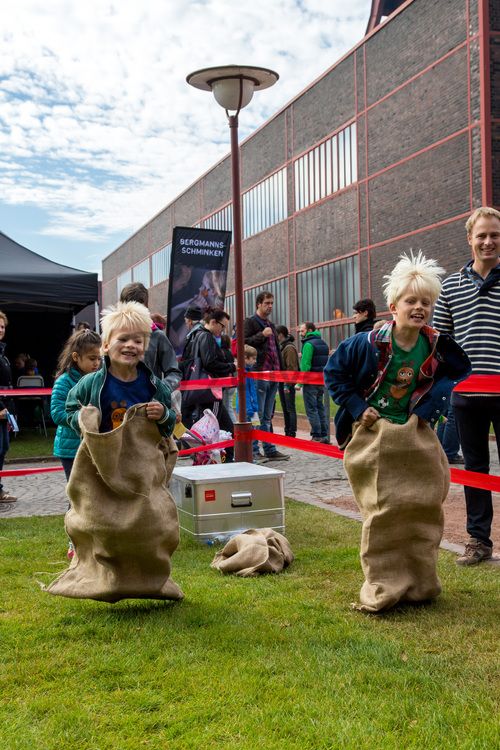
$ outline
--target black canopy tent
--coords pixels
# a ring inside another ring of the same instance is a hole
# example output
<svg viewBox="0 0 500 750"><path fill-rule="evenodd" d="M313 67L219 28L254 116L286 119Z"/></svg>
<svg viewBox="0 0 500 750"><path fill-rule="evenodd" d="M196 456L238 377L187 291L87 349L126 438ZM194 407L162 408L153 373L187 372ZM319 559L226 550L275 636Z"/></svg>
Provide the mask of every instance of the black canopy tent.
<svg viewBox="0 0 500 750"><path fill-rule="evenodd" d="M24 247L0 231L0 310L6 313L9 320L5 340L7 344L7 353L12 364L16 353L27 352L38 361L39 368L49 386L61 346L72 331L71 325L74 314L88 305L98 301L98 285L97 274L82 271L53 262Z"/></svg>

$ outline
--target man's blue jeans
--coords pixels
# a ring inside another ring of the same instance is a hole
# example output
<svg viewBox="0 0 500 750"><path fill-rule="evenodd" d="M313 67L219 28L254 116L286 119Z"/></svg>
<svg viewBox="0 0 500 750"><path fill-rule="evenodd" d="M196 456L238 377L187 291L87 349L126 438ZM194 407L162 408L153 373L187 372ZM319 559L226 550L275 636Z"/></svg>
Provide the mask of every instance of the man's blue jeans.
<svg viewBox="0 0 500 750"><path fill-rule="evenodd" d="M303 394L305 410L311 427L311 438L322 439L327 438L328 432L328 426L325 409L324 400L324 387L319 385L309 385L305 384L303 387Z"/></svg>
<svg viewBox="0 0 500 750"><path fill-rule="evenodd" d="M278 389L278 383L260 380L256 380L256 384L258 400L258 411L260 422L260 429L267 431L272 432L272 418L274 410L276 394ZM262 444L265 456L273 456L277 451L276 446L270 443L264 442Z"/></svg>
<svg viewBox="0 0 500 750"><path fill-rule="evenodd" d="M447 415L447 422L442 422L438 425L437 434L446 455L449 460L454 458L459 454L460 445L453 406L450 404Z"/></svg>

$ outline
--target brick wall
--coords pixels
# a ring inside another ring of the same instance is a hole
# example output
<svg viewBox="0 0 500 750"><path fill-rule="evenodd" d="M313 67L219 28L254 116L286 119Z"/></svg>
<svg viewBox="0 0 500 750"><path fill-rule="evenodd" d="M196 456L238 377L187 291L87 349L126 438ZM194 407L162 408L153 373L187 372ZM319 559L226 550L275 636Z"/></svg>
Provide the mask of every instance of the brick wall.
<svg viewBox="0 0 500 750"><path fill-rule="evenodd" d="M295 227L297 270L310 266L317 262L324 261L355 252L358 247L357 224L357 189L353 186L324 202L296 215L294 221Z"/></svg>
<svg viewBox="0 0 500 750"><path fill-rule="evenodd" d="M469 210L469 174L468 141L467 135L460 135L376 177L369 182L370 238L371 244L379 242L443 220Z"/></svg>
<svg viewBox="0 0 500 750"><path fill-rule="evenodd" d="M489 0L490 22L490 29L496 31L500 31L500 5L498 0Z"/></svg>
<svg viewBox="0 0 500 750"><path fill-rule="evenodd" d="M493 203L496 207L500 207L500 36L498 34L490 36L490 74L491 96L491 115L493 119L498 121L492 123L492 130L491 134L492 140L491 150L492 162L492 184ZM500 31L500 3L498 1L489 3L492 13L490 20L490 29Z"/></svg>
<svg viewBox="0 0 500 750"><path fill-rule="evenodd" d="M379 170L467 126L468 120L467 97L467 51L463 48L370 110L368 116L369 174Z"/></svg>
<svg viewBox="0 0 500 750"><path fill-rule="evenodd" d="M467 33L466 24L466 0L417 0L384 26L366 42L367 80L367 96L369 105L382 97L464 41Z"/></svg>
<svg viewBox="0 0 500 750"><path fill-rule="evenodd" d="M286 153L286 137L285 112L271 121L251 138L244 143L241 148L241 189L244 191L284 164L287 158Z"/></svg>
<svg viewBox="0 0 500 750"><path fill-rule="evenodd" d="M298 154L342 125L355 115L354 72L354 55L350 55L328 74L302 95L293 105L293 146L294 154Z"/></svg>
<svg viewBox="0 0 500 750"><path fill-rule="evenodd" d="M465 219L461 219L449 224L422 232L409 238L385 244L370 251L369 256L371 283L371 295L379 311L387 309L382 291L383 276L393 268L402 252L408 253L411 248L416 252L421 249L427 257L435 258L446 271L446 276L460 268L470 259L470 249L466 239L465 226Z"/></svg>

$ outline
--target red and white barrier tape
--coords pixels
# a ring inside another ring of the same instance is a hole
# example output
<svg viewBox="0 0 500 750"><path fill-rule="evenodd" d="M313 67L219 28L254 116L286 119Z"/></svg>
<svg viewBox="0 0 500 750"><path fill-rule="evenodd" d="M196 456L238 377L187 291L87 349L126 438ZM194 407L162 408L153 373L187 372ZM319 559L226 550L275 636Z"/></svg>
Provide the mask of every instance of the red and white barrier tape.
<svg viewBox="0 0 500 750"><path fill-rule="evenodd" d="M256 380L263 380L272 382L295 383L317 385L324 385L323 372L268 371L251 371L244 373L246 377ZM472 375L454 387L454 391L462 393L479 393L500 394L500 375ZM197 390L215 387L236 387L239 379L235 376L228 377L181 381L178 390ZM51 396L52 388L20 388L6 389L0 387L0 398L27 396Z"/></svg>
<svg viewBox="0 0 500 750"><path fill-rule="evenodd" d="M217 449L222 449L227 447L234 446L234 440L231 439L214 443L207 445L196 446L192 448L180 450L178 456L185 456L205 451L209 451Z"/></svg>
<svg viewBox="0 0 500 750"><path fill-rule="evenodd" d="M500 394L500 375L470 375L467 379L457 384L453 390L456 392L465 393L479 393Z"/></svg>
<svg viewBox="0 0 500 750"><path fill-rule="evenodd" d="M270 381L275 382L296 383L316 385L324 385L324 377L322 372L309 372L287 371L250 371L245 373L250 379Z"/></svg>

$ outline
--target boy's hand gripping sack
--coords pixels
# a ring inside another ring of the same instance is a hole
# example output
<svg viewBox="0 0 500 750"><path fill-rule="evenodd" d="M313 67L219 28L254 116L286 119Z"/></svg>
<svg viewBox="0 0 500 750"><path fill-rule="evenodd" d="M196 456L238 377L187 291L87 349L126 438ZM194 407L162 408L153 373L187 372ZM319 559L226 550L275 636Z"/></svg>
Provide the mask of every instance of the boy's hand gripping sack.
<svg viewBox="0 0 500 750"><path fill-rule="evenodd" d="M172 438L165 439L160 436L156 423L146 418L145 405L136 405L127 410L122 424L111 432L98 433L100 413L94 406L83 407L80 414L82 442L76 457L67 490L72 506L66 515L65 528L74 545L76 553L69 568L47 587L48 593L75 598L88 598L110 602L128 598L182 599L183 593L170 577L172 555L178 545L179 530L176 506L167 486L175 464L177 449Z"/></svg>

